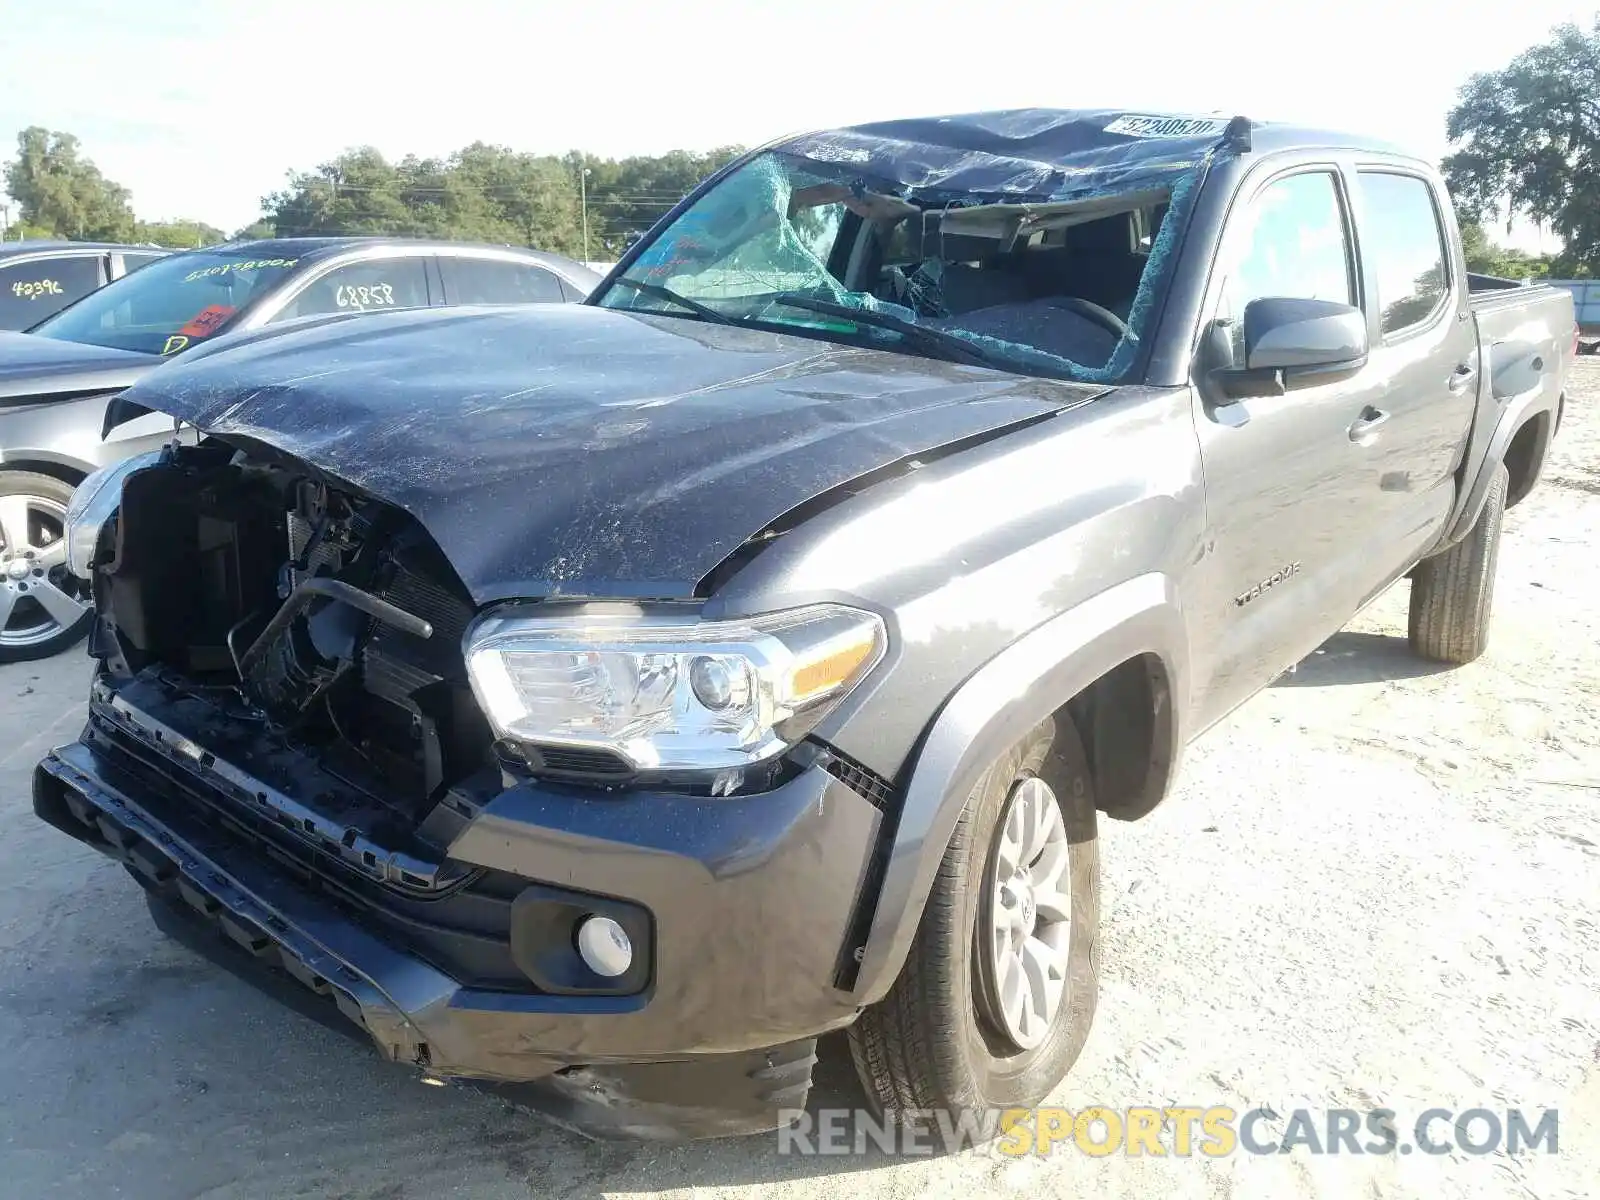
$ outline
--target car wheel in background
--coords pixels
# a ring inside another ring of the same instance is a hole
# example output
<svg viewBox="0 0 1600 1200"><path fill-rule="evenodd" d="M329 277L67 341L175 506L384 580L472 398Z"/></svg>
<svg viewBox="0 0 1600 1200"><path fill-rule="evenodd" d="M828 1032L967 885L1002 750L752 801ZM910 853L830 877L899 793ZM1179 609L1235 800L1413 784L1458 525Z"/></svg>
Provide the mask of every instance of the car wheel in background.
<svg viewBox="0 0 1600 1200"><path fill-rule="evenodd" d="M885 1116L938 1109L1029 1107L1041 1102L1068 1072L1084 1046L1095 1011L1098 983L1099 869L1096 814L1091 779L1079 735L1069 719L1043 723L992 765L969 796L928 901L915 942L898 979L882 1002L864 1011L848 1032L853 1059L869 1100Z"/></svg>
<svg viewBox="0 0 1600 1200"><path fill-rule="evenodd" d="M78 642L86 635L93 618L85 585L67 570L64 516L74 490L72 485L50 476L26 471L0 470L0 663L48 657Z"/></svg>

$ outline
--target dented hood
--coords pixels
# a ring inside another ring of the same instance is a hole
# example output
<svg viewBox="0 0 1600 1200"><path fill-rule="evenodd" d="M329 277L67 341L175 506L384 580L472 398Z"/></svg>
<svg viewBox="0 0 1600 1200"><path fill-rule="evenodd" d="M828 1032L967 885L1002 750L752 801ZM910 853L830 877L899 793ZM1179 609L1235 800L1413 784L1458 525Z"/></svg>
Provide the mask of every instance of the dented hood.
<svg viewBox="0 0 1600 1200"><path fill-rule="evenodd" d="M378 314L347 322L238 339L190 362L173 363L124 395L127 401L181 418L220 438L266 443L410 512L437 542L476 601L556 595L683 598L734 549L796 505L880 467L1082 402L1105 389L692 320L563 305Z"/></svg>

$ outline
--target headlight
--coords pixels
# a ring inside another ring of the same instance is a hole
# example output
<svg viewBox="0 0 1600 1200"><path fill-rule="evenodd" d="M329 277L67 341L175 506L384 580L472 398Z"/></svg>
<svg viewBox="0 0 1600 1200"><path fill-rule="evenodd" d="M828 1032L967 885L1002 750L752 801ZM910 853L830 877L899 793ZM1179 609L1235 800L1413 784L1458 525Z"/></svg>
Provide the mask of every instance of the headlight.
<svg viewBox="0 0 1600 1200"><path fill-rule="evenodd" d="M771 757L802 736L882 659L886 646L885 626L876 614L838 605L817 605L749 619L717 621L644 613L559 617L491 616L480 621L466 636L466 661L476 697L500 737L536 746L596 748L612 751L640 770L723 769L750 765Z"/></svg>
<svg viewBox="0 0 1600 1200"><path fill-rule="evenodd" d="M85 579L90 578L90 566L101 528L116 510L120 502L123 482L132 473L155 464L163 452L158 450L132 457L93 472L78 485L67 508L64 520L64 535L67 546L67 563L73 574Z"/></svg>

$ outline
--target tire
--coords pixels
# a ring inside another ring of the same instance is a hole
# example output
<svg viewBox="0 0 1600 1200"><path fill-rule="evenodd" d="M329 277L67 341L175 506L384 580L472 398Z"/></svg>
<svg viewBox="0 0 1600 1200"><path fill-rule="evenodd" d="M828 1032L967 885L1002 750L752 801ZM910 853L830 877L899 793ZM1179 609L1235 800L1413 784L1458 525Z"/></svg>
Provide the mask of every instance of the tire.
<svg viewBox="0 0 1600 1200"><path fill-rule="evenodd" d="M1413 570L1409 614L1409 640L1414 652L1426 659L1460 665L1478 659L1487 646L1500 538L1509 480L1507 468L1502 464L1496 467L1481 513L1468 535L1447 551L1422 561Z"/></svg>
<svg viewBox="0 0 1600 1200"><path fill-rule="evenodd" d="M63 519L75 487L49 475L24 471L0 470L0 663L47 658L81 641L94 619L84 585L70 574L66 565Z"/></svg>
<svg viewBox="0 0 1600 1200"><path fill-rule="evenodd" d="M1096 1008L1098 979L1099 868L1096 813L1091 780L1080 738L1069 719L1041 724L991 766L969 796L943 860L905 966L884 1000L863 1012L847 1032L852 1058L868 1099L880 1116L903 1119L927 1109L968 1110L1038 1105L1066 1075L1084 1047ZM1052 789L1065 832L1067 863L1060 886L1070 898L1070 918L1065 921L1065 991L1040 1041L1025 1050L1010 1036L997 1009L988 938L995 936L986 918L995 893L1002 829L1020 787L1029 779L1041 779Z"/></svg>

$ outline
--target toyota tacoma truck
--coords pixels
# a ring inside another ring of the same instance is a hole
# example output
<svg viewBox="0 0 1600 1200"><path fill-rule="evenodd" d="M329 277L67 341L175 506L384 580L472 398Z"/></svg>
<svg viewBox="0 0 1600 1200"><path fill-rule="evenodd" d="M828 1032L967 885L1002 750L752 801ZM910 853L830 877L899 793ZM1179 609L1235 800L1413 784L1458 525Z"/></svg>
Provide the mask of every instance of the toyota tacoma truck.
<svg viewBox="0 0 1600 1200"><path fill-rule="evenodd" d="M95 674L86 728L36 767L36 814L128 867L164 919L190 919L325 998L390 1058L437 1076L524 1084L564 1120L601 1135L710 1136L770 1128L804 1102L820 1035L843 1029L868 1098L887 1116L1040 1102L1081 1053L1097 1005L1099 821L1141 819L1169 793L1185 744L1290 668L1399 578L1410 576L1410 641L1422 657L1464 664L1486 649L1502 515L1534 487L1558 424L1575 334L1570 296L1542 286L1471 293L1449 197L1432 165L1375 141L1238 118L1027 110L857 126L787 138L731 162L666 215L581 305L382 313L360 322L248 334L149 375L122 397L195 433L86 480L67 518L68 563L93 587Z"/></svg>

